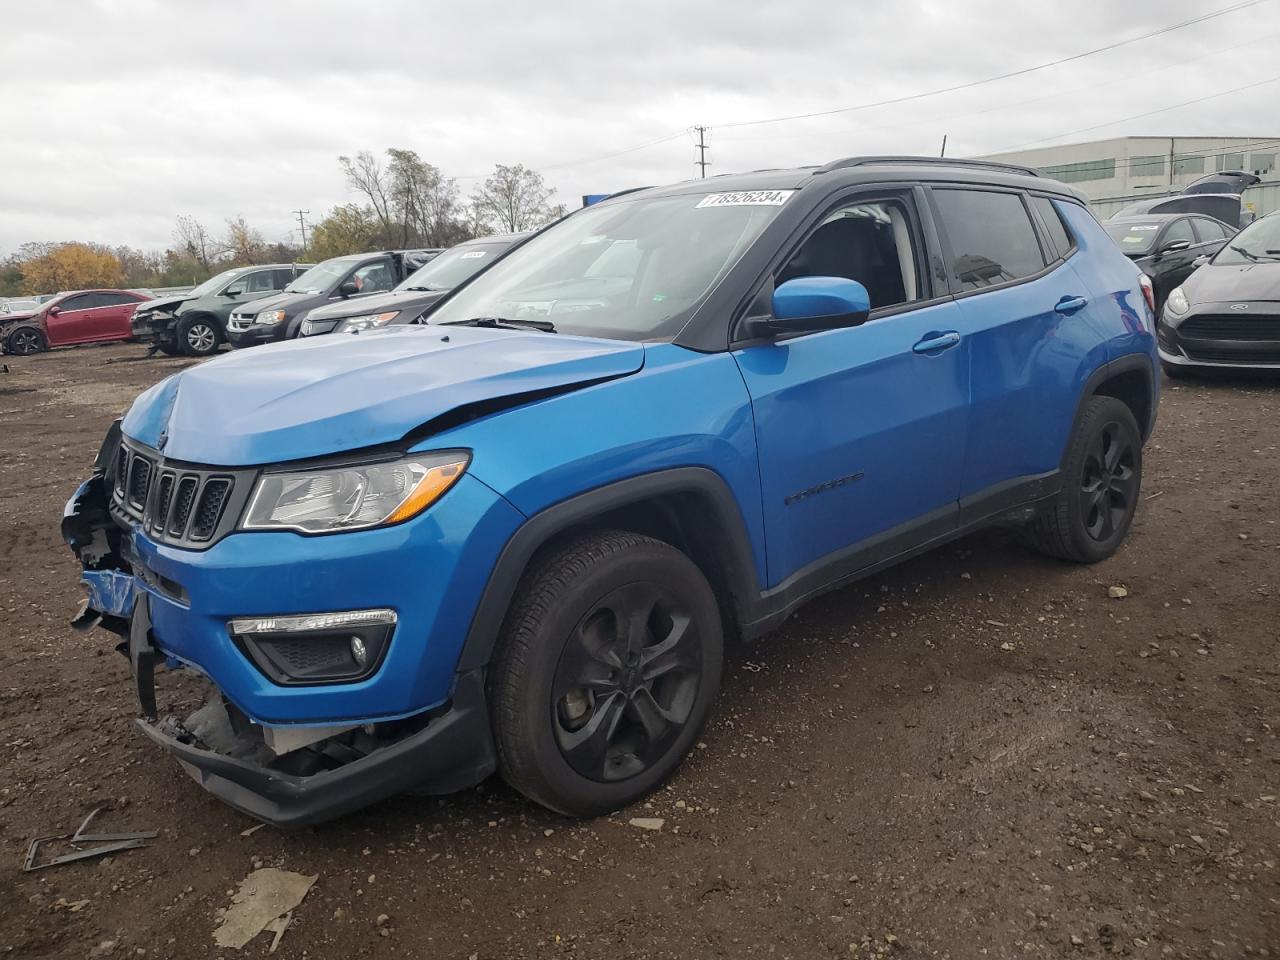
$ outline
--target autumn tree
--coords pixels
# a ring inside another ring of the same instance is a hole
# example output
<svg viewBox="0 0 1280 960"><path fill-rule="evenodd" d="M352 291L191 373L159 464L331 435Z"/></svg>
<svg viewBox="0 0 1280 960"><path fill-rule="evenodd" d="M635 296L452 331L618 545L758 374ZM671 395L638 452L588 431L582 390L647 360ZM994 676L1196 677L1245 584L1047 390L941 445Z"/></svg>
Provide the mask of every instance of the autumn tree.
<svg viewBox="0 0 1280 960"><path fill-rule="evenodd" d="M45 245L24 245L24 248L37 247L29 252L33 254L20 262L23 290L27 294L51 293L67 290L118 286L124 282L124 272L116 255L105 247L76 242Z"/></svg>
<svg viewBox="0 0 1280 960"><path fill-rule="evenodd" d="M370 209L351 203L333 208L328 215L313 226L306 254L309 259L317 262L337 256L368 251L375 248L380 226L377 216Z"/></svg>
<svg viewBox="0 0 1280 960"><path fill-rule="evenodd" d="M510 166L499 164L473 197L474 210L479 220L491 228L508 233L522 232L540 227L564 213L563 207L549 203L555 191L547 187L542 175L519 164Z"/></svg>
<svg viewBox="0 0 1280 960"><path fill-rule="evenodd" d="M222 245L225 252L229 256L231 265L239 266L265 262L266 242L261 232L249 226L242 215L226 221L227 233Z"/></svg>
<svg viewBox="0 0 1280 960"><path fill-rule="evenodd" d="M179 215L176 220L174 238L180 248L201 264L206 273L211 271L211 262L220 254L221 250L201 223L189 215Z"/></svg>

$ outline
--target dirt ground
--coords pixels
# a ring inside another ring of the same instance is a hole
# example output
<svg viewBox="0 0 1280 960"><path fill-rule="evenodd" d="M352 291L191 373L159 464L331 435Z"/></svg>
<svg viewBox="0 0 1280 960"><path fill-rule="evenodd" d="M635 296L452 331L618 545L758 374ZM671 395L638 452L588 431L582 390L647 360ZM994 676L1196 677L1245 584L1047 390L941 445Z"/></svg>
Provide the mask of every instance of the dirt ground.
<svg viewBox="0 0 1280 960"><path fill-rule="evenodd" d="M1030 554L1006 531L978 535L814 603L767 640L731 653L718 710L699 747L669 787L643 805L594 822L574 823L534 807L496 781L449 799L398 798L336 823L291 835L261 828L204 793L136 731L127 667L107 633L75 634L66 623L81 595L75 562L57 534L61 506L88 469L107 426L141 389L183 365L122 344L14 359L0 379L0 575L0 954L26 958L237 956L213 946L212 929L238 883L261 864L319 876L280 943L279 957L549 958L1090 957L1280 958L1280 381L1231 379L1165 386L1158 429L1147 451L1143 501L1127 546L1098 567L1071 567ZM148 848L29 874L18 869L31 836L67 831L103 803L102 830L160 830ZM262 935L238 955L266 956L271 936ZM631 817L663 818L658 832L631 827Z"/></svg>

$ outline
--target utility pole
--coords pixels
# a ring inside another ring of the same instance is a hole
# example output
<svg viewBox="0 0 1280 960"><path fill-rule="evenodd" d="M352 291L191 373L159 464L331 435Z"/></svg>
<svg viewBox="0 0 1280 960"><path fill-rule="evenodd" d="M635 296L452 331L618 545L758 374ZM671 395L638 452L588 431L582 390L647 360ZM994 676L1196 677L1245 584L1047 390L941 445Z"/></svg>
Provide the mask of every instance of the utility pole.
<svg viewBox="0 0 1280 960"><path fill-rule="evenodd" d="M300 225L302 245L304 252L307 246L305 216L310 211L299 209L294 211L297 215L297 219Z"/></svg>
<svg viewBox="0 0 1280 960"><path fill-rule="evenodd" d="M945 153L947 141L947 134L944 134L942 141L941 148L939 156L942 158L945 158Z"/></svg>
<svg viewBox="0 0 1280 960"><path fill-rule="evenodd" d="M706 178L706 169L710 162L706 160L706 153L707 146L705 142L705 134L708 128L702 125L698 125L693 128L698 134L698 142L696 146L699 152L699 157L694 164L699 166L701 171L701 178Z"/></svg>

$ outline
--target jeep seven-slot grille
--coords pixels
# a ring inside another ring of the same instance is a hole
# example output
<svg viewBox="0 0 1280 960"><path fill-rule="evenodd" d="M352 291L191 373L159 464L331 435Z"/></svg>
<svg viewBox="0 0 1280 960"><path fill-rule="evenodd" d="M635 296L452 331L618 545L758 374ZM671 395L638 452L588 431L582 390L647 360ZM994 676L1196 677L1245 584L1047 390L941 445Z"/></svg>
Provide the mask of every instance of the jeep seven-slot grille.
<svg viewBox="0 0 1280 960"><path fill-rule="evenodd" d="M127 441L120 448L114 470L112 508L121 519L142 524L152 538L163 542L202 550L231 531L252 487L255 470L220 470L167 462L149 449Z"/></svg>

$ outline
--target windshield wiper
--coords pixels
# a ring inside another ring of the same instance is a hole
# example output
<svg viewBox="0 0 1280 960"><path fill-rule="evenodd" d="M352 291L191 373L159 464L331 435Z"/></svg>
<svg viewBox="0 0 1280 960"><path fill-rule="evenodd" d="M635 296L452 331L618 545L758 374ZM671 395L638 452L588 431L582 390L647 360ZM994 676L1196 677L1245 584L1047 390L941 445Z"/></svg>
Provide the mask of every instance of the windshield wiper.
<svg viewBox="0 0 1280 960"><path fill-rule="evenodd" d="M1280 251L1266 251L1267 255L1258 255L1244 248L1237 245L1228 245L1230 249L1240 254L1255 263L1267 260L1275 261L1280 260L1280 256L1276 256L1271 254L1280 254Z"/></svg>
<svg viewBox="0 0 1280 960"><path fill-rule="evenodd" d="M553 333L557 332L553 322L543 320L521 319L512 319L488 316L483 316L460 321L449 321L437 325L466 325L489 328L524 329L534 329L542 332Z"/></svg>

